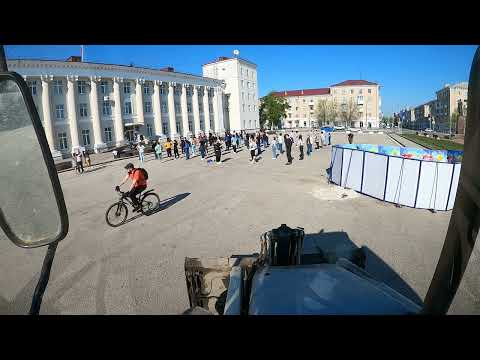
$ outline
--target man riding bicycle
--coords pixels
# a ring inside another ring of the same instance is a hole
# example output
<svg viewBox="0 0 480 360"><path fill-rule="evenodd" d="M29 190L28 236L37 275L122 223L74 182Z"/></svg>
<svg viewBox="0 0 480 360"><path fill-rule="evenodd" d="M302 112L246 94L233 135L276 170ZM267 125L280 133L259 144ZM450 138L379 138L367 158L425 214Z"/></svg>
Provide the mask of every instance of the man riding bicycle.
<svg viewBox="0 0 480 360"><path fill-rule="evenodd" d="M134 211L138 211L140 209L141 205L138 200L137 195L146 189L147 185L147 180L146 180L142 171L140 168L135 168L132 163L128 163L125 168L128 172L127 174L119 186L116 186L116 190L119 191L121 186L129 179L132 179L132 184L128 193L124 195L129 196L134 206Z"/></svg>

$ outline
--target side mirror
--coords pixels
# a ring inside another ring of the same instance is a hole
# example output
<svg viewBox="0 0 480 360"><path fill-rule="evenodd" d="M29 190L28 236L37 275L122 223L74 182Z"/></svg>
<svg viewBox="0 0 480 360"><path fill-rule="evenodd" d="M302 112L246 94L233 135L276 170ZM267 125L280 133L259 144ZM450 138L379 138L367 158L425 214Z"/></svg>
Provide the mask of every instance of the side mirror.
<svg viewBox="0 0 480 360"><path fill-rule="evenodd" d="M29 89L21 76L13 72L2 72L0 76L0 215L0 226L11 241L20 247L29 248L38 247L62 240L68 232L68 217L61 187L44 131Z"/></svg>

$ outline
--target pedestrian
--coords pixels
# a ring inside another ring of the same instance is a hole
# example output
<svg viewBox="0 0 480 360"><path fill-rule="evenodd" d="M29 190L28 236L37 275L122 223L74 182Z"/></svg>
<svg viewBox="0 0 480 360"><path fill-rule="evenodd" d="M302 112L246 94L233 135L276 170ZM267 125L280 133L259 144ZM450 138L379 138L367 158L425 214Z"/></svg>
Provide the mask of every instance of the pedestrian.
<svg viewBox="0 0 480 360"><path fill-rule="evenodd" d="M275 136L274 136L271 144L272 152L272 159L275 159L276 161L277 155L277 141Z"/></svg>
<svg viewBox="0 0 480 360"><path fill-rule="evenodd" d="M76 170L79 174L84 172L82 155L79 149L78 148L75 154L74 153L76 164Z"/></svg>
<svg viewBox="0 0 480 360"><path fill-rule="evenodd" d="M145 145L144 147L143 142L140 142L137 147L138 152L139 156L139 160L143 166L144 160L144 155Z"/></svg>
<svg viewBox="0 0 480 360"><path fill-rule="evenodd" d="M252 133L251 135L249 143L248 141L250 151L251 159L251 163L254 163L256 160L255 152L258 147L258 146L255 141L254 135Z"/></svg>
<svg viewBox="0 0 480 360"><path fill-rule="evenodd" d="M167 157L172 157L172 143L170 138L167 138L167 140L165 144L165 148L167 152Z"/></svg>
<svg viewBox="0 0 480 360"><path fill-rule="evenodd" d="M117 150L113 150L112 152L114 160L115 159L118 157L118 151Z"/></svg>
<svg viewBox="0 0 480 360"><path fill-rule="evenodd" d="M315 149L318 150L320 149L319 142L318 132L316 131L314 135L314 141L316 146Z"/></svg>
<svg viewBox="0 0 480 360"><path fill-rule="evenodd" d="M297 144L299 147L300 153L299 160L303 160L304 156L304 147L303 136L301 135L299 135L298 139Z"/></svg>
<svg viewBox="0 0 480 360"><path fill-rule="evenodd" d="M220 139L221 138L217 138L217 139L214 145L214 151L216 160L216 164L220 164L221 162L221 151L222 145Z"/></svg>
<svg viewBox="0 0 480 360"><path fill-rule="evenodd" d="M174 152L175 159L179 158L180 156L179 157L178 145L178 141L175 139L173 144Z"/></svg>
<svg viewBox="0 0 480 360"><path fill-rule="evenodd" d="M327 131L328 139L328 145L331 145L331 131L329 131L328 133ZM353 137L352 140L353 142Z"/></svg>
<svg viewBox="0 0 480 360"><path fill-rule="evenodd" d="M245 133L244 136L244 144L246 148L249 148L249 139L248 134Z"/></svg>
<svg viewBox="0 0 480 360"><path fill-rule="evenodd" d="M280 133L278 139L277 145L279 153L279 154L283 154L283 138L282 133Z"/></svg>
<svg viewBox="0 0 480 360"><path fill-rule="evenodd" d="M240 142L241 144L240 139L240 138L238 134L239 133L235 133L236 137L236 145L238 150L240 147Z"/></svg>
<svg viewBox="0 0 480 360"><path fill-rule="evenodd" d="M158 160L158 155L155 149L156 149L157 143L157 141L152 141L151 145L152 151L154 154L156 159Z"/></svg>
<svg viewBox="0 0 480 360"><path fill-rule="evenodd" d="M313 151L312 141L310 133L309 135L308 133L306 141L307 149L307 156L310 156Z"/></svg>
<svg viewBox="0 0 480 360"><path fill-rule="evenodd" d="M161 142L157 142L155 148L154 147L155 155L157 160L161 160L162 158L162 147L160 143Z"/></svg>
<svg viewBox="0 0 480 360"><path fill-rule="evenodd" d="M186 138L185 137L184 144L184 152L186 160L188 160L190 157L190 151L191 145L190 141Z"/></svg>
<svg viewBox="0 0 480 360"><path fill-rule="evenodd" d="M181 147L182 154L184 154L185 142L185 138L183 137L181 137L180 145Z"/></svg>
<svg viewBox="0 0 480 360"><path fill-rule="evenodd" d="M293 159L291 155L291 151L293 142L293 139L287 134L285 134L284 137L284 141L286 149L287 161L286 165L291 165Z"/></svg>
<svg viewBox="0 0 480 360"><path fill-rule="evenodd" d="M87 149L84 153L85 163L87 167L90 167L91 166L91 162L90 155L88 150Z"/></svg>
<svg viewBox="0 0 480 360"><path fill-rule="evenodd" d="M192 157L193 157L197 154L195 154L197 146L198 141L196 137L194 135L191 142L191 147Z"/></svg>
<svg viewBox="0 0 480 360"><path fill-rule="evenodd" d="M326 133L323 129L321 132L320 139L320 146L322 149L325 144L326 146Z"/></svg>
<svg viewBox="0 0 480 360"><path fill-rule="evenodd" d="M353 133L350 132L348 135L348 140L349 144L352 144L353 142L353 137L354 137Z"/></svg>
<svg viewBox="0 0 480 360"><path fill-rule="evenodd" d="M206 155L206 151L205 147L206 143L206 140L203 136L200 140L200 144L199 151L200 149L201 160L204 160Z"/></svg>
<svg viewBox="0 0 480 360"><path fill-rule="evenodd" d="M210 131L209 136L209 145L212 146L214 141L214 139L212 134Z"/></svg>
<svg viewBox="0 0 480 360"><path fill-rule="evenodd" d="M232 146L234 153L236 153L238 144L237 143L237 136L235 132L231 139L232 145Z"/></svg>
<svg viewBox="0 0 480 360"><path fill-rule="evenodd" d="M256 155L258 156L260 155L262 150L261 147L261 137L259 133L258 133L256 138L257 150L258 154Z"/></svg>

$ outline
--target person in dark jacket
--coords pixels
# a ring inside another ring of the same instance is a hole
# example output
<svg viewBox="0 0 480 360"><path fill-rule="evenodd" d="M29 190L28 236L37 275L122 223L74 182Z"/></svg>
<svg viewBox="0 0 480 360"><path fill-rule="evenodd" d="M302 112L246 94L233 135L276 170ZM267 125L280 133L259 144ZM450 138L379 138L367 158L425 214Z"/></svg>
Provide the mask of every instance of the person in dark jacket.
<svg viewBox="0 0 480 360"><path fill-rule="evenodd" d="M175 138L174 142L173 147L174 145L174 153L175 159L179 158L178 143L178 142Z"/></svg>
<svg viewBox="0 0 480 360"><path fill-rule="evenodd" d="M286 165L291 165L293 159L291 155L291 151L293 143L293 139L290 138L288 134L285 134L284 137L284 141L286 149L287 158L287 162Z"/></svg>
<svg viewBox="0 0 480 360"><path fill-rule="evenodd" d="M182 136L180 144L182 152L183 155L185 152L185 140Z"/></svg>
<svg viewBox="0 0 480 360"><path fill-rule="evenodd" d="M218 137L214 145L214 151L216 160L216 164L220 164L221 162L221 146L222 148L221 142L219 138Z"/></svg>

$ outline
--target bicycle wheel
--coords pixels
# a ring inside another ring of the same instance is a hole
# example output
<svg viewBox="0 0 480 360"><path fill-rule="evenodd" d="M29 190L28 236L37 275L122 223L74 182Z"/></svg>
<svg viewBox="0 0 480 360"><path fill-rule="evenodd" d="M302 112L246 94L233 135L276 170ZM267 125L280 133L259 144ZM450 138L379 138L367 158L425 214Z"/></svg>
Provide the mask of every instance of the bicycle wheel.
<svg viewBox="0 0 480 360"><path fill-rule="evenodd" d="M160 199L158 195L154 193L148 193L142 200L142 205L141 209L142 213L147 214L151 213L153 211L157 210L160 206Z"/></svg>
<svg viewBox="0 0 480 360"><path fill-rule="evenodd" d="M128 214L128 209L126 205L124 203L120 202L121 203L116 203L110 206L107 210L105 216L107 224L113 227L116 227L122 225L126 221Z"/></svg>

